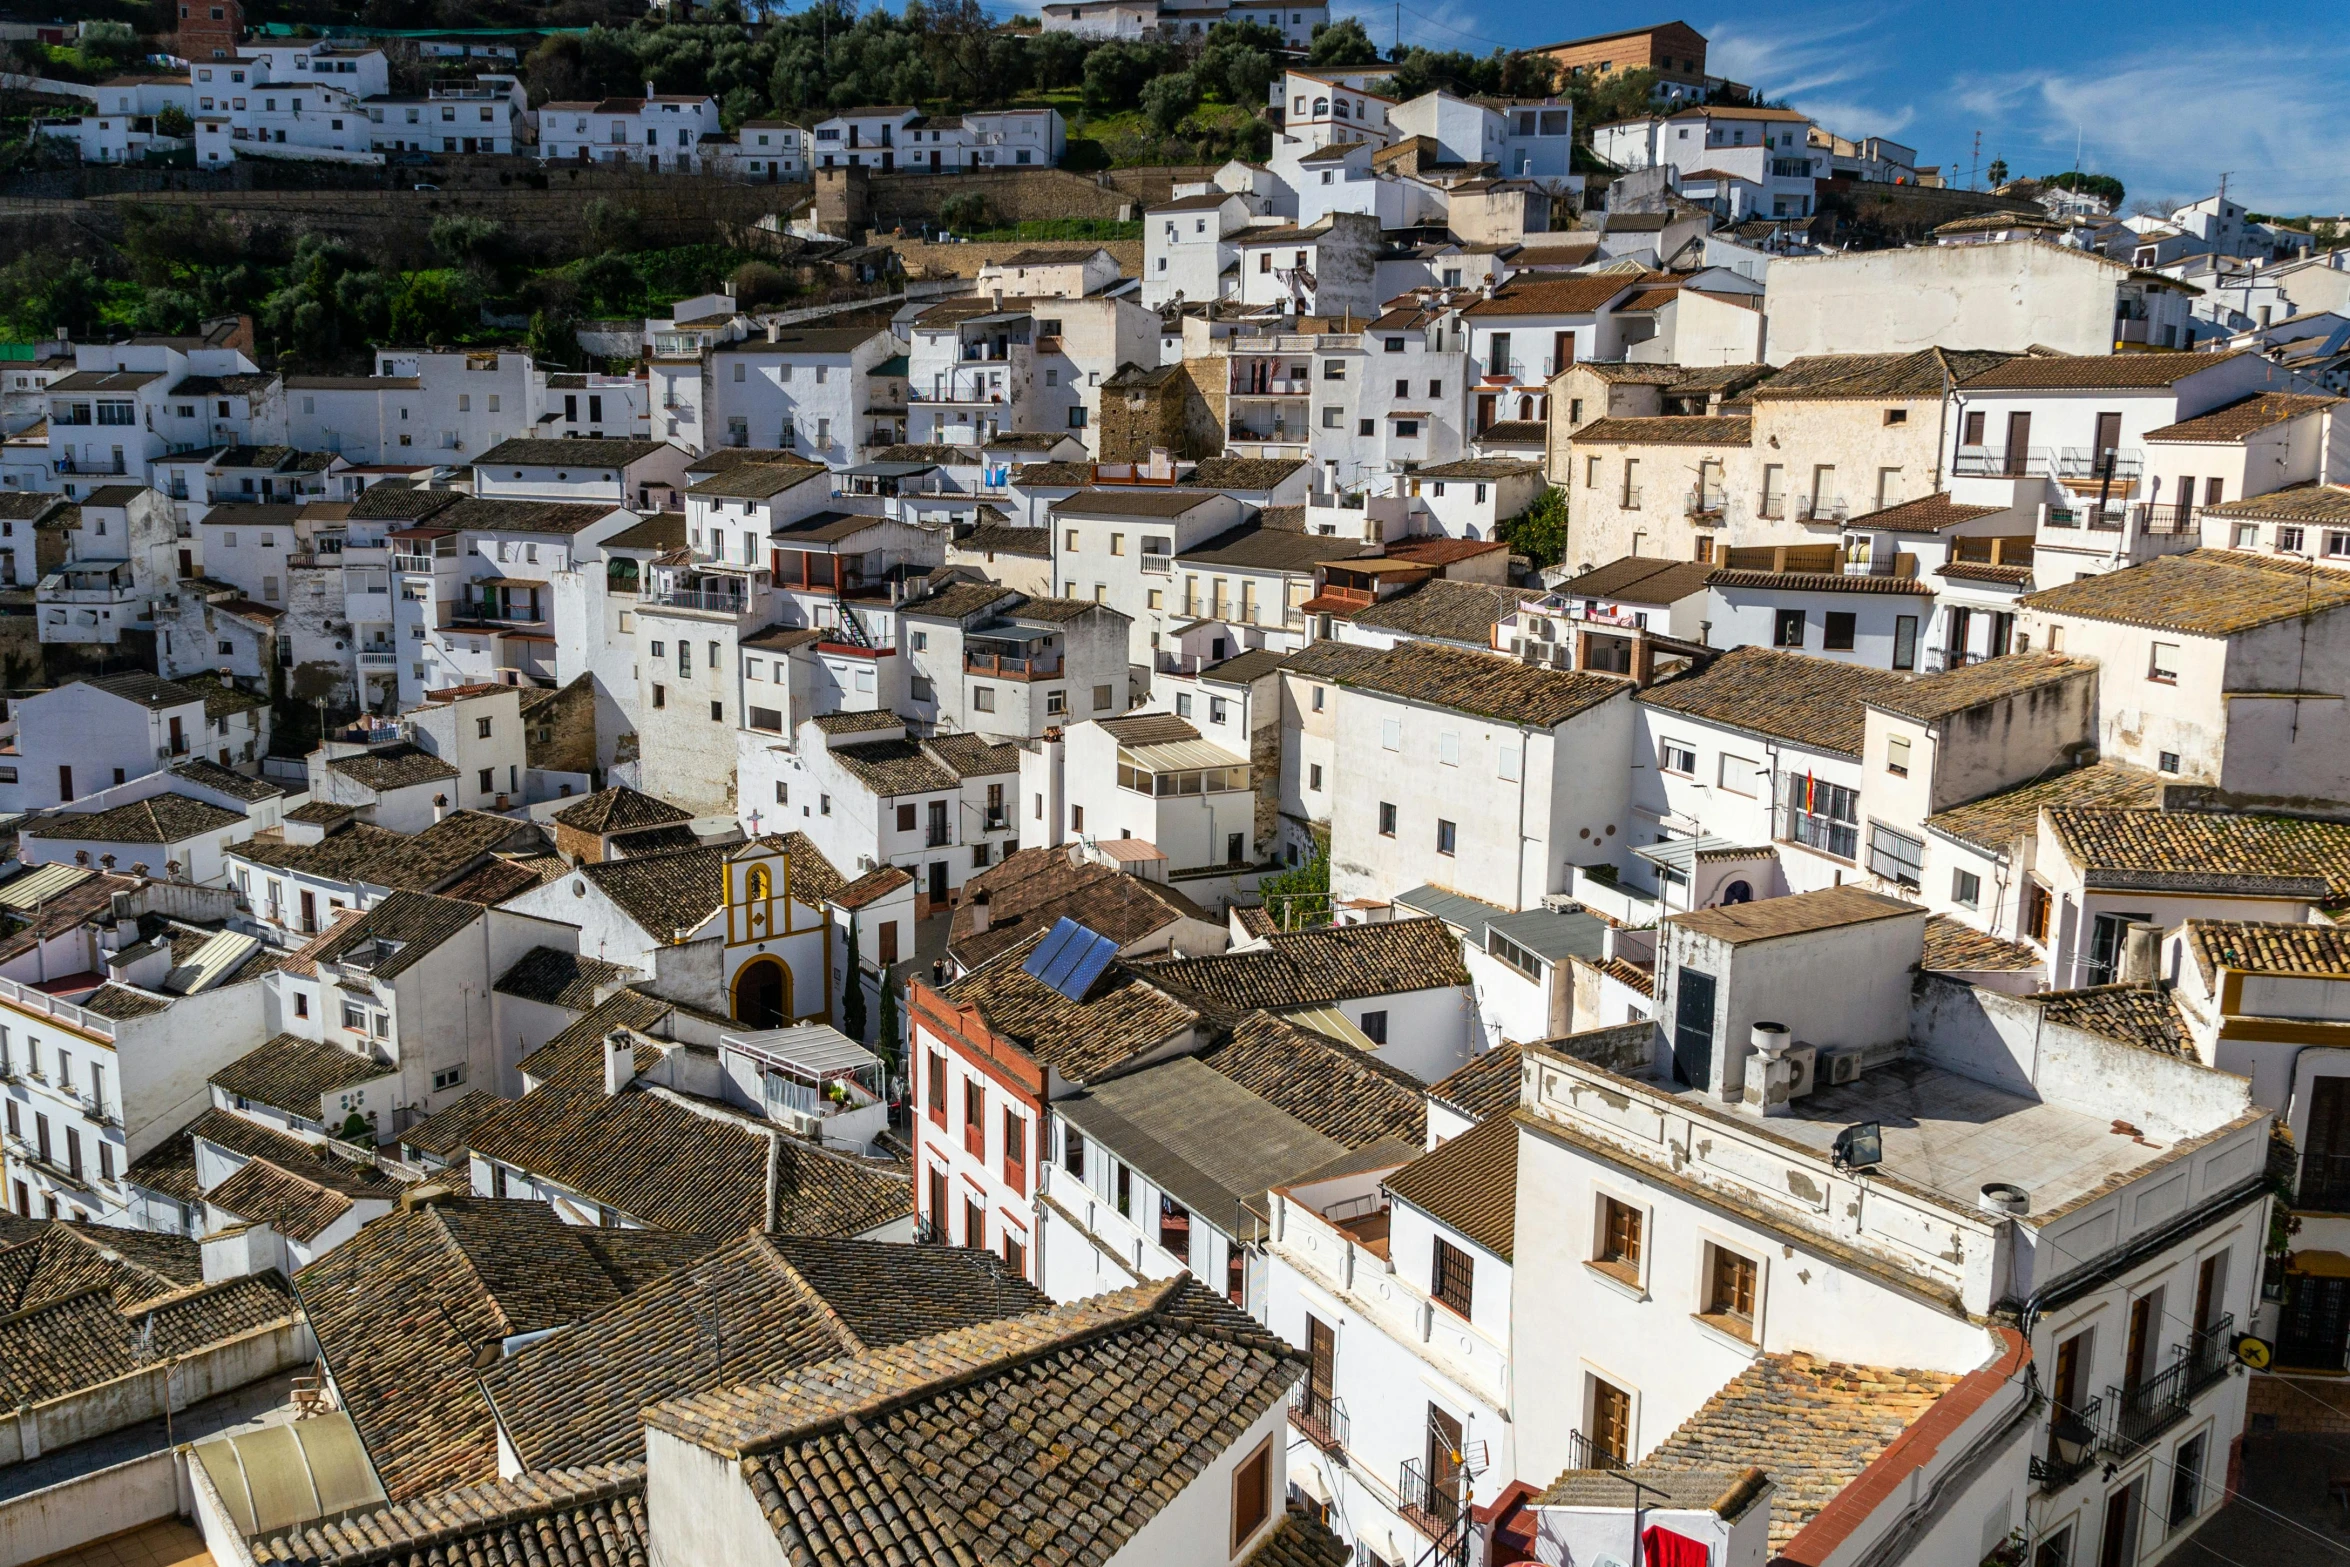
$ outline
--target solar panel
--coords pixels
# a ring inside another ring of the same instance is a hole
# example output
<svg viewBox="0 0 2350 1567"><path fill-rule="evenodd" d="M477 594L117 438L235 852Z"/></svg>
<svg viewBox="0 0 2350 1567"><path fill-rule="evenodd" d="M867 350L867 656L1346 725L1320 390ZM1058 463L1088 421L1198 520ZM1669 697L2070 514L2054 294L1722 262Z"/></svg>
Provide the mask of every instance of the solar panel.
<svg viewBox="0 0 2350 1567"><path fill-rule="evenodd" d="M1043 978L1049 968L1065 951L1072 935L1083 928L1067 917L1061 917L1032 951L1022 965L1024 971L1033 977Z"/></svg>
<svg viewBox="0 0 2350 1567"><path fill-rule="evenodd" d="M1082 1001L1092 985L1099 979L1117 952L1117 942L1065 917L1058 921L1023 963L1023 970L1071 1001Z"/></svg>

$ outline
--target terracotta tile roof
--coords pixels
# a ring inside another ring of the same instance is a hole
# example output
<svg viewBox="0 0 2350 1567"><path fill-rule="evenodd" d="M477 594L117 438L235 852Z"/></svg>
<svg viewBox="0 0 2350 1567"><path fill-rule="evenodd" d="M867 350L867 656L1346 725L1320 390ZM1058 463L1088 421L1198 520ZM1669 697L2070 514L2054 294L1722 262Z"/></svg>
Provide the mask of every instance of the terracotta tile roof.
<svg viewBox="0 0 2350 1567"><path fill-rule="evenodd" d="M158 1358L182 1356L263 1327L294 1320L293 1304L283 1276L274 1271L192 1286L121 1304L103 1284L0 1320L0 1398L11 1408L48 1401L124 1377L150 1362L140 1343L141 1332L151 1332L151 1353Z"/></svg>
<svg viewBox="0 0 2350 1567"><path fill-rule="evenodd" d="M2005 655L1919 678L1865 699L1867 706L1931 723L1966 710L2072 680L2093 678L2097 668L2096 662L2048 652L2024 652Z"/></svg>
<svg viewBox="0 0 2350 1567"><path fill-rule="evenodd" d="M556 855L520 861L493 858L436 890L445 897L487 907L496 905L568 872L571 864Z"/></svg>
<svg viewBox="0 0 2350 1567"><path fill-rule="evenodd" d="M647 550L664 553L686 547L688 535L687 517L681 512L661 512L602 540L602 547L608 550Z"/></svg>
<svg viewBox="0 0 2350 1567"><path fill-rule="evenodd" d="M409 1126L398 1134L401 1147L423 1150L447 1160L464 1154L473 1127L505 1100L481 1090L470 1090L458 1099Z"/></svg>
<svg viewBox="0 0 2350 1567"><path fill-rule="evenodd" d="M2220 967L2251 973L2331 978L2350 977L2350 932L2339 926L2280 922L2189 920L2183 925L2188 943L2208 983Z"/></svg>
<svg viewBox="0 0 2350 1567"><path fill-rule="evenodd" d="M1537 420L1502 420L1491 424L1475 434L1472 443L1481 446L1512 444L1540 445L1547 439L1548 429L1544 422Z"/></svg>
<svg viewBox="0 0 2350 1567"><path fill-rule="evenodd" d="M245 812L228 809L184 795L169 793L99 811L80 813L63 811L46 813L20 828L20 836L40 840L78 841L164 847L194 839L211 837L247 820Z"/></svg>
<svg viewBox="0 0 2350 1567"><path fill-rule="evenodd" d="M253 862L346 883L360 883L422 893L453 890L453 879L478 866L492 851L517 841L543 842L535 828L512 819L475 811L458 811L416 834L401 834L363 822L347 822L313 845L289 844L277 833L264 833L235 848L238 855Z"/></svg>
<svg viewBox="0 0 2350 1567"><path fill-rule="evenodd" d="M2201 635L2224 636L2303 615L2320 615L2350 605L2350 573L2269 556L2200 548L2041 590L2018 602L2050 617L2070 615Z"/></svg>
<svg viewBox="0 0 2350 1567"><path fill-rule="evenodd" d="M665 441L638 439L559 438L555 439L509 438L474 458L474 466L565 466L574 468L623 467L670 448Z"/></svg>
<svg viewBox="0 0 2350 1567"><path fill-rule="evenodd" d="M2086 768L2074 769L1937 813L1925 819L1928 829L1996 853L2007 853L2018 840L2036 831L2043 806L2073 806L2133 810L2153 809L2160 800L2160 780L2153 774L2107 761Z"/></svg>
<svg viewBox="0 0 2350 1567"><path fill-rule="evenodd" d="M391 979L485 916L481 905L419 892L398 890L353 922L340 928L309 952L313 963L366 964L368 972L379 980Z"/></svg>
<svg viewBox="0 0 2350 1567"><path fill-rule="evenodd" d="M723 867L731 850L720 845L618 860L582 864L575 869L614 902L624 914L655 940L669 941L676 931L696 929L718 909L724 897Z"/></svg>
<svg viewBox="0 0 2350 1567"><path fill-rule="evenodd" d="M1300 1508L1291 1506L1271 1536L1254 1550L1243 1567L1346 1567L1356 1559L1351 1548L1324 1523Z"/></svg>
<svg viewBox="0 0 2350 1567"><path fill-rule="evenodd" d="M1489 649L1494 625L1523 602L1541 596L1540 590L1433 578L1359 610L1350 617L1353 624L1415 636L1475 645L1479 650Z"/></svg>
<svg viewBox="0 0 2350 1567"><path fill-rule="evenodd" d="M535 1470L626 1460L644 1453L643 1409L653 1403L715 1388L770 1381L810 1364L1049 1308L1051 1301L984 1251L750 1234L499 1362L484 1373L482 1384L524 1469Z"/></svg>
<svg viewBox="0 0 2350 1567"><path fill-rule="evenodd" d="M1336 677L1342 686L1370 690L1478 716L1549 729L1632 688L1628 681L1579 671L1563 672L1529 666L1508 658L1421 641L1409 641Z"/></svg>
<svg viewBox="0 0 2350 1567"><path fill-rule="evenodd" d="M1925 926L1921 967L1927 970L1957 972L2030 971L2042 967L2042 959L2031 948L1986 934L1945 914L1930 915Z"/></svg>
<svg viewBox="0 0 2350 1567"><path fill-rule="evenodd" d="M1921 913L1923 907L1868 891L1854 884L1735 905L1724 905L1666 917L1668 922L1729 945L1810 933Z"/></svg>
<svg viewBox="0 0 2350 1567"><path fill-rule="evenodd" d="M1486 1120L1387 1176L1383 1184L1392 1197L1423 1211L1508 1262L1513 1256L1518 1138L1516 1119L1503 1113Z"/></svg>
<svg viewBox="0 0 2350 1567"><path fill-rule="evenodd" d="M2214 518L2276 520L2310 523L2350 523L2350 487L2306 483L2204 509L2204 515Z"/></svg>
<svg viewBox="0 0 2350 1567"><path fill-rule="evenodd" d="M1135 516L1174 519L1221 497L1220 492L1200 489L1139 488L1089 489L1054 503L1051 509L1056 515L1064 512L1082 516Z"/></svg>
<svg viewBox="0 0 2350 1567"><path fill-rule="evenodd" d="M130 1166L128 1180L181 1202L198 1203L204 1195L196 1180L194 1142L198 1137L234 1155L268 1159L282 1168L348 1191L354 1182L390 1193L397 1189L393 1178L372 1164L364 1165L336 1156L321 1145L278 1132L245 1117L215 1108L207 1108L180 1130Z"/></svg>
<svg viewBox="0 0 2350 1567"><path fill-rule="evenodd" d="M1199 1014L1122 961L1113 961L1081 1001L1074 1001L1022 971L1021 964L1043 929L951 984L944 993L949 1002L977 1007L990 1030L1015 1040L1030 1056L1079 1086L1174 1038L1187 1035L1202 1021Z"/></svg>
<svg viewBox="0 0 2350 1567"><path fill-rule="evenodd" d="M378 792L439 782L459 776L456 768L411 743L403 742L378 749L328 760L327 768L359 785Z"/></svg>
<svg viewBox="0 0 2350 1567"><path fill-rule="evenodd" d="M1070 918L1125 948L1183 918L1213 924L1213 917L1177 890L1099 864L1073 863L1065 847L1036 847L1021 849L968 881L950 922L948 946L958 965L976 969L1009 947L1051 928L1059 918ZM977 932L978 895L986 894L990 925Z"/></svg>
<svg viewBox="0 0 2350 1567"><path fill-rule="evenodd" d="M123 1308L202 1283L200 1245L183 1237L63 1221L44 1221L30 1238L21 1238L0 1252L0 1320L98 1289L104 1290L110 1303Z"/></svg>
<svg viewBox="0 0 2350 1567"><path fill-rule="evenodd" d="M1139 713L1118 717L1098 720L1099 725L1123 747L1143 747L1200 739L1199 731L1188 721L1167 713Z"/></svg>
<svg viewBox="0 0 2350 1567"><path fill-rule="evenodd" d="M1932 348L1909 353L1804 356L1792 360L1751 393L1756 401L1824 400L1846 398L1867 400L1941 398L1950 387L1995 369L2013 357L2003 353Z"/></svg>
<svg viewBox="0 0 2350 1567"><path fill-rule="evenodd" d="M209 1084L233 1095L311 1119L319 1117L321 1096L373 1079L397 1074L399 1068L336 1046L309 1041L291 1033L280 1033L212 1075Z"/></svg>
<svg viewBox="0 0 2350 1567"><path fill-rule="evenodd" d="M1421 467L1413 471L1413 476L1423 479L1457 479L1472 480L1539 475L1542 464L1527 459L1507 457L1461 458L1442 464Z"/></svg>
<svg viewBox="0 0 2350 1567"><path fill-rule="evenodd" d="M1021 751L1019 745L991 743L979 735L965 732L936 736L922 743L925 753L961 779L1018 773Z"/></svg>
<svg viewBox="0 0 2350 1567"><path fill-rule="evenodd" d="M1610 444L1643 445L1747 446L1752 440L1751 418L1714 415L1660 415L1656 416L1602 418L1575 431L1570 439L1577 445Z"/></svg>
<svg viewBox="0 0 2350 1567"><path fill-rule="evenodd" d="M1761 1355L1628 1472L1631 1478L1666 1483L1675 1474L1729 1491L1748 1468L1761 1467L1773 1483L1769 1546L1778 1551L1960 1379L1953 1374L1832 1363L1798 1352ZM1619 1502L1629 1488L1618 1478L1607 1482L1607 1506ZM1576 1472L1569 1473L1542 1500L1567 1500L1561 1488Z"/></svg>
<svg viewBox="0 0 2350 1567"><path fill-rule="evenodd" d="M745 1480L791 1561L831 1567L885 1560L1086 1564L1108 1561L1230 1449L1304 1372L1300 1353L1186 1276L1144 1285L1006 1322L951 1332L814 1366L776 1384L678 1399L647 1412L649 1425L741 1462Z"/></svg>
<svg viewBox="0 0 2350 1567"><path fill-rule="evenodd" d="M1245 1014L1230 1033L1196 1056L1196 1060L1350 1151L1391 1137L1417 1144L1425 1142L1425 1090L1415 1078L1347 1044L1259 1010Z"/></svg>
<svg viewBox="0 0 2350 1567"><path fill-rule="evenodd" d="M1341 1000L1469 985L1457 938L1442 919L1426 918L1339 926L1272 935L1263 949L1154 963L1144 970L1154 982L1210 1006L1234 1010L1318 1005Z"/></svg>
<svg viewBox="0 0 2350 1567"><path fill-rule="evenodd" d="M119 984L109 983L86 996L78 1003L84 1010L119 1021L156 1014L169 1008L169 999Z"/></svg>
<svg viewBox="0 0 2350 1567"><path fill-rule="evenodd" d="M831 748L829 755L847 772L875 794L884 798L907 794L939 792L954 789L958 781L954 773L934 760L919 742L909 739L885 739Z"/></svg>
<svg viewBox="0 0 2350 1567"><path fill-rule="evenodd" d="M630 968L556 948L535 946L494 982L495 991L538 1003L586 1011L596 1006L597 992L623 987L640 977Z"/></svg>
<svg viewBox="0 0 2350 1567"><path fill-rule="evenodd" d="M1302 459L1253 459L1228 456L1201 458L1185 481L1197 487L1225 490L1261 491L1273 489L1286 480L1305 471L1309 465Z"/></svg>
<svg viewBox="0 0 2350 1567"><path fill-rule="evenodd" d="M2293 418L2341 405L2341 397L2273 392L2254 393L2201 415L2148 431L2141 439L2150 442L2236 443Z"/></svg>
<svg viewBox="0 0 2350 1567"><path fill-rule="evenodd" d="M306 1523L285 1534L251 1542L254 1561L264 1567L439 1567L444 1564L561 1563L568 1567L642 1567L652 1556L644 1499L644 1467L642 1461L540 1472L440 1491L378 1509Z"/></svg>
<svg viewBox="0 0 2350 1567"><path fill-rule="evenodd" d="M240 773L204 758L195 758L176 765L169 770L174 776L251 803L258 803L283 796L284 790L275 785Z"/></svg>
<svg viewBox="0 0 2350 1567"><path fill-rule="evenodd" d="M2169 992L2132 984L2107 985L2033 994L2026 998L2041 1008L2045 1019L2160 1054L2190 1060L2198 1058L2182 1018Z"/></svg>
<svg viewBox="0 0 2350 1567"><path fill-rule="evenodd" d="M2248 349L2229 353L2150 353L2075 356L2031 354L2012 358L1965 381L1968 392L1995 390L2154 390L2170 387L2196 374L2233 360Z"/></svg>
<svg viewBox="0 0 2350 1567"><path fill-rule="evenodd" d="M600 1084L592 1091L543 1086L483 1117L467 1138L470 1149L570 1190L645 1225L717 1237L767 1227L791 1234L857 1235L903 1215L912 1207L908 1177L839 1155L740 1118L706 1116L647 1091L605 1095ZM776 1202L770 1214L768 1182L771 1157L777 1164Z"/></svg>
<svg viewBox="0 0 2350 1567"><path fill-rule="evenodd" d="M2085 886L2096 890L2188 891L2268 889L2275 895L2331 902L2350 898L2350 823L2267 815L2144 810L2088 809L2051 806L2046 816L2060 848L2083 871Z"/></svg>
<svg viewBox="0 0 2350 1567"><path fill-rule="evenodd" d="M1708 581L1710 587L1799 592L1909 595L1932 597L1935 588L1917 579L1888 574L1857 575L1837 572L1777 571L1751 569L1724 569L1715 571Z"/></svg>
<svg viewBox="0 0 2350 1567"><path fill-rule="evenodd" d="M352 1197L307 1175L282 1169L265 1159L255 1157L205 1195L207 1203L246 1222L267 1225L293 1240L309 1243L353 1209Z"/></svg>
<svg viewBox="0 0 2350 1567"><path fill-rule="evenodd" d="M1910 532L1934 533L1965 523L2001 513L2009 508L1957 503L1946 491L1934 493L1854 517L1850 525Z"/></svg>
<svg viewBox="0 0 2350 1567"><path fill-rule="evenodd" d="M692 813L678 806L626 786L613 786L586 796L553 814L556 824L599 835L691 821Z"/></svg>
<svg viewBox="0 0 2350 1567"><path fill-rule="evenodd" d="M1560 584L1555 591L1562 597L1629 601L1644 604L1668 604L1702 592L1714 569L1712 564L1647 557L1628 556L1594 568Z"/></svg>
<svg viewBox="0 0 2350 1567"><path fill-rule="evenodd" d="M2031 566L1962 561L1952 561L1935 568L1934 575L1948 579L1978 581L2022 588L2030 587L2033 573Z"/></svg>
<svg viewBox="0 0 2350 1567"><path fill-rule="evenodd" d="M1461 313L1468 317L1575 315L1595 313L1643 281L1641 276L1587 274L1504 284L1490 298L1478 300Z"/></svg>
<svg viewBox="0 0 2350 1567"><path fill-rule="evenodd" d="M820 715L808 720L827 736L871 730L903 727L904 720L893 711L886 709L863 711L846 711Z"/></svg>
<svg viewBox="0 0 2350 1567"><path fill-rule="evenodd" d="M342 1398L389 1498L396 1503L497 1478L496 1424L475 1372L476 1353L515 1334L545 1331L577 1320L708 1250L706 1241L659 1231L602 1230L566 1224L544 1203L463 1198L439 1201L385 1215L296 1276L295 1288Z"/></svg>
<svg viewBox="0 0 2350 1567"><path fill-rule="evenodd" d="M1517 1043L1506 1041L1477 1055L1468 1063L1426 1089L1429 1097L1444 1102L1481 1121L1505 1114L1517 1107L1521 1099L1521 1053Z"/></svg>
<svg viewBox="0 0 2350 1567"><path fill-rule="evenodd" d="M1655 979L1653 967L1643 967L1620 956L1592 962L1592 967L1641 994L1653 998Z"/></svg>
<svg viewBox="0 0 2350 1567"><path fill-rule="evenodd" d="M1780 650L1744 646L1728 652L1699 669L1649 687L1637 699L1644 704L1827 752L1858 757L1865 740L1865 702L1894 693L1905 681L1890 672Z"/></svg>

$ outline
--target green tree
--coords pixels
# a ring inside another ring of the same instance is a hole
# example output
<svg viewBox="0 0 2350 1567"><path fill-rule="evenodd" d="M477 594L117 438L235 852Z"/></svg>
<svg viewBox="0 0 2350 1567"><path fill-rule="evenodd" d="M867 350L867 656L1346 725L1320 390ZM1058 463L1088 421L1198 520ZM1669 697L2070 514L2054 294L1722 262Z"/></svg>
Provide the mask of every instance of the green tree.
<svg viewBox="0 0 2350 1567"><path fill-rule="evenodd" d="M1171 135L1186 116L1198 108L1201 96L1199 83L1191 71L1179 71L1157 77L1143 90L1141 106L1145 119L1163 135Z"/></svg>
<svg viewBox="0 0 2350 1567"><path fill-rule="evenodd" d="M580 211L591 249L597 252L624 251L636 248L640 240L638 212L609 198L597 197L589 200Z"/></svg>
<svg viewBox="0 0 2350 1567"><path fill-rule="evenodd" d="M88 262L76 257L70 259L46 247L27 249L0 271L0 321L10 339L20 341L49 337L61 329L78 338L87 336L97 321L103 286Z"/></svg>
<svg viewBox="0 0 2350 1567"><path fill-rule="evenodd" d="M896 980L885 971L882 978L876 1035L874 1047L885 1063L886 1069L893 1075L903 1076L902 1067L903 1056L899 1039L899 1012Z"/></svg>
<svg viewBox="0 0 2350 1567"><path fill-rule="evenodd" d="M1259 891L1264 907L1277 928L1284 931L1304 929L1327 923L1330 915L1328 850L1326 843L1318 841L1313 855L1303 864L1262 879Z"/></svg>
<svg viewBox="0 0 2350 1567"><path fill-rule="evenodd" d="M989 212L985 196L976 190L956 193L942 200L937 208L940 225L951 232L964 233L976 232L987 227Z"/></svg>
<svg viewBox="0 0 2350 1567"><path fill-rule="evenodd" d="M2043 176L2041 184L2057 188L2086 192L2103 198L2113 210L2119 210L2127 194L2126 187L2120 179L2106 174L2076 171Z"/></svg>
<svg viewBox="0 0 2350 1567"><path fill-rule="evenodd" d="M607 250L578 265L573 274L582 304L599 316L612 317L629 315L641 311L646 293L643 277L619 252Z"/></svg>
<svg viewBox="0 0 2350 1567"><path fill-rule="evenodd" d="M1250 43L1215 39L1204 48L1193 71L1202 89L1220 96L1228 104L1253 110L1264 107L1276 70L1273 54ZM1233 24L1219 24L1215 31L1221 32Z"/></svg>
<svg viewBox="0 0 2350 1567"><path fill-rule="evenodd" d="M1546 488L1524 512L1497 525L1496 532L1515 553L1526 555L1532 564L1539 567L1558 563L1565 555L1568 536L1567 500L1564 491L1553 486Z"/></svg>
<svg viewBox="0 0 2350 1567"><path fill-rule="evenodd" d="M2009 181L2009 165L2002 159L1995 158L1985 171L1989 185L1995 190Z"/></svg>
<svg viewBox="0 0 2350 1567"><path fill-rule="evenodd" d="M512 239L504 225L494 220L455 213L435 220L428 236L434 251L451 266L461 268L484 280L504 278L518 261Z"/></svg>
<svg viewBox="0 0 2350 1567"><path fill-rule="evenodd" d="M746 310L767 307L781 302L791 296L794 291L790 278L778 268L767 262L754 260L743 263L730 276L738 307Z"/></svg>
<svg viewBox="0 0 2350 1567"><path fill-rule="evenodd" d="M183 139L194 135L194 122L187 110L176 104L166 104L155 116L156 135Z"/></svg>
<svg viewBox="0 0 2350 1567"><path fill-rule="evenodd" d="M526 335L526 344L534 363L539 366L578 369L583 357L576 336L578 318L567 310L547 306L532 313Z"/></svg>
<svg viewBox="0 0 2350 1567"><path fill-rule="evenodd" d="M846 942L846 962L847 984L842 1006L843 1029L854 1041L865 1042L866 1012L863 975L860 960L858 923L852 914L849 924Z"/></svg>
<svg viewBox="0 0 2350 1567"><path fill-rule="evenodd" d="M1174 67L1174 53L1163 45L1112 40L1097 46L1087 58L1083 79L1082 104L1087 116L1102 116L1138 106L1149 82Z"/></svg>
<svg viewBox="0 0 2350 1567"><path fill-rule="evenodd" d="M1338 22L1317 24L1312 32L1307 53L1307 64L1318 68L1341 67L1374 63L1381 57L1359 18L1348 18Z"/></svg>
<svg viewBox="0 0 2350 1567"><path fill-rule="evenodd" d="M443 345L458 342L480 328L479 289L465 273L435 270L409 274L390 288L388 331L393 341Z"/></svg>
<svg viewBox="0 0 2350 1567"><path fill-rule="evenodd" d="M1064 89L1078 85L1082 82L1089 52L1086 43L1073 34L1065 32L1048 32L1027 41L1026 48L1034 86L1045 91Z"/></svg>

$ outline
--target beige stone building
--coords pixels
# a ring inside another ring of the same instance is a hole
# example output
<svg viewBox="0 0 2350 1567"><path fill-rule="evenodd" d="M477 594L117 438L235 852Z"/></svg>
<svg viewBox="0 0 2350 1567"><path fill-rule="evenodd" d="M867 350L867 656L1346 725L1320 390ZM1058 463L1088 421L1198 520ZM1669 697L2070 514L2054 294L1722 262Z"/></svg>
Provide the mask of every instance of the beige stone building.
<svg viewBox="0 0 2350 1567"><path fill-rule="evenodd" d="M1731 484L1746 481L1754 421L1747 417L1682 415L1602 419L1586 425L1568 444L1569 541L1565 562L1579 572L1629 556L1712 562L1720 550Z"/></svg>

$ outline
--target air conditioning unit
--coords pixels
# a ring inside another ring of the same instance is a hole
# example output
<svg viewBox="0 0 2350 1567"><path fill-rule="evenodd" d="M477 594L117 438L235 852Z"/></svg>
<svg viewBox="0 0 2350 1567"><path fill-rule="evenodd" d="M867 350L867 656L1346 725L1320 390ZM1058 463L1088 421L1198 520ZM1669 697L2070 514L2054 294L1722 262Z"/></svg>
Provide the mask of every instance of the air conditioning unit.
<svg viewBox="0 0 2350 1567"><path fill-rule="evenodd" d="M1863 1064L1861 1053L1855 1049L1818 1053L1814 1074L1824 1079L1828 1086L1837 1086L1857 1081L1862 1074Z"/></svg>
<svg viewBox="0 0 2350 1567"><path fill-rule="evenodd" d="M1790 1047L1786 1057L1793 1068L1788 1094L1790 1099L1805 1097L1813 1092L1817 1082L1818 1046L1809 1043L1799 1042Z"/></svg>

